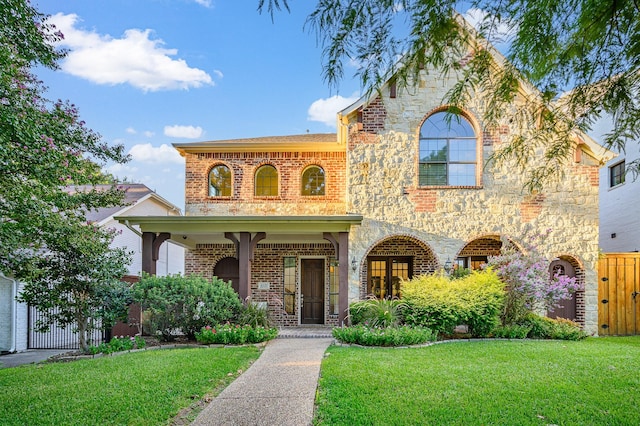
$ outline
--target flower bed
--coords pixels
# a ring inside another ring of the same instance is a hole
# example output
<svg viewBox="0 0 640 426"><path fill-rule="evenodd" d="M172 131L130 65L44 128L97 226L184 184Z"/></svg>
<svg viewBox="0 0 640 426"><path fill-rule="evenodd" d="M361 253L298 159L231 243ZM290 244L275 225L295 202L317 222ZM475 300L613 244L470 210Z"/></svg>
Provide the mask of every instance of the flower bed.
<svg viewBox="0 0 640 426"><path fill-rule="evenodd" d="M277 328L269 328L261 326L254 326L247 325L241 326L227 323L227 324L214 327L210 326L203 327L200 332L195 333L196 340L202 344L232 344L259 343L273 339L277 336L278 332Z"/></svg>

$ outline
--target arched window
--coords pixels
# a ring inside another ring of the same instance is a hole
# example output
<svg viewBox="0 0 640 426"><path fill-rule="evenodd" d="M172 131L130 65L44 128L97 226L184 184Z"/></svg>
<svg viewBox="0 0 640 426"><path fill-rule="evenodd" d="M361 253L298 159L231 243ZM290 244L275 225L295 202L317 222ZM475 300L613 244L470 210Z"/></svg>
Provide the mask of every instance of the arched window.
<svg viewBox="0 0 640 426"><path fill-rule="evenodd" d="M477 140L471 124L463 116L456 114L448 114L443 111L431 115L423 124L420 130L419 186L477 186Z"/></svg>
<svg viewBox="0 0 640 426"><path fill-rule="evenodd" d="M209 177L209 196L231 197L231 182L231 174L230 170L227 166L223 165L217 165L210 170Z"/></svg>
<svg viewBox="0 0 640 426"><path fill-rule="evenodd" d="M306 196L318 196L325 195L325 174L322 168L314 165L306 168L302 174L301 183L301 195Z"/></svg>
<svg viewBox="0 0 640 426"><path fill-rule="evenodd" d="M257 170L255 176L255 196L278 196L278 176L276 168L271 165L264 165Z"/></svg>

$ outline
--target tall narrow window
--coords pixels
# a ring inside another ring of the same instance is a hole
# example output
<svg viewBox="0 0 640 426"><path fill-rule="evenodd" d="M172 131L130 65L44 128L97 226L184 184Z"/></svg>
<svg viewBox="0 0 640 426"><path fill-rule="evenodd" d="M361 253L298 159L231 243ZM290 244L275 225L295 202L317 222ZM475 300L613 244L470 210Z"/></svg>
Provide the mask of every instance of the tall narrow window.
<svg viewBox="0 0 640 426"><path fill-rule="evenodd" d="M444 112L437 112L429 117L422 126L420 131L419 186L475 186L477 182L476 174L477 162L477 142L475 134L471 125L463 116Z"/></svg>
<svg viewBox="0 0 640 426"><path fill-rule="evenodd" d="M255 196L278 196L278 176L276 168L271 165L264 165L257 170L255 176Z"/></svg>
<svg viewBox="0 0 640 426"><path fill-rule="evenodd" d="M329 315L339 315L339 278L338 263L335 258L331 258L329 264L329 278L330 282L329 295Z"/></svg>
<svg viewBox="0 0 640 426"><path fill-rule="evenodd" d="M231 197L231 174L230 170L227 166L223 165L219 165L212 168L209 174L209 196Z"/></svg>
<svg viewBox="0 0 640 426"><path fill-rule="evenodd" d="M285 312L288 314L295 314L296 281L296 257L284 257L283 268L283 301Z"/></svg>
<svg viewBox="0 0 640 426"><path fill-rule="evenodd" d="M616 186L625 182L625 161L620 162L614 165L609 168L610 178L610 187Z"/></svg>
<svg viewBox="0 0 640 426"><path fill-rule="evenodd" d="M314 196L325 195L325 172L320 166L310 166L303 171L301 182L301 194L304 196Z"/></svg>

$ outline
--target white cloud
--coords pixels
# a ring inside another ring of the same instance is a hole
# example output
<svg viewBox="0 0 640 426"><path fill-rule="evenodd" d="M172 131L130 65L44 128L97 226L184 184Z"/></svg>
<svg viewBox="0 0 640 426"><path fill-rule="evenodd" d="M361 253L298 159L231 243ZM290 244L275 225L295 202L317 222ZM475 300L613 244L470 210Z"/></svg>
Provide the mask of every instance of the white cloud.
<svg viewBox="0 0 640 426"><path fill-rule="evenodd" d="M333 96L329 98L316 100L311 105L308 110L308 120L321 122L331 127L336 127L336 113L355 102L359 98L355 94L347 98L337 95Z"/></svg>
<svg viewBox="0 0 640 426"><path fill-rule="evenodd" d="M144 130L143 135L146 137L150 138L154 136L155 134L154 132L150 131L145 131Z"/></svg>
<svg viewBox="0 0 640 426"><path fill-rule="evenodd" d="M195 2L196 3L203 6L208 8L212 6L212 4L211 0L194 0Z"/></svg>
<svg viewBox="0 0 640 426"><path fill-rule="evenodd" d="M201 127L175 125L171 126L164 126L164 135L169 137L182 138L195 139L201 137L203 133L203 129Z"/></svg>
<svg viewBox="0 0 640 426"><path fill-rule="evenodd" d="M135 175L138 173L139 169L138 167L127 164L114 164L106 166L102 169L106 172L122 179L126 178L129 180L133 180Z"/></svg>
<svg viewBox="0 0 640 426"><path fill-rule="evenodd" d="M60 65L63 71L98 84L129 84L144 91L152 91L195 88L214 84L211 76L201 69L189 67L185 60L171 58L178 53L177 49L166 49L161 39L149 39L152 30L127 29L121 38L114 38L109 35L103 35L75 27L80 18L74 14L66 15L59 13L50 18L50 23L54 24L64 35L64 39L59 43L70 51Z"/></svg>
<svg viewBox="0 0 640 426"><path fill-rule="evenodd" d="M137 131L134 128L130 127L128 127L125 131L129 134L135 135L136 133L137 135Z"/></svg>
<svg viewBox="0 0 640 426"><path fill-rule="evenodd" d="M160 164L171 163L184 164L184 160L174 148L166 144L162 144L160 147L155 147L150 143L143 144L139 144L135 145L130 149L129 154L132 158L133 161L149 164Z"/></svg>

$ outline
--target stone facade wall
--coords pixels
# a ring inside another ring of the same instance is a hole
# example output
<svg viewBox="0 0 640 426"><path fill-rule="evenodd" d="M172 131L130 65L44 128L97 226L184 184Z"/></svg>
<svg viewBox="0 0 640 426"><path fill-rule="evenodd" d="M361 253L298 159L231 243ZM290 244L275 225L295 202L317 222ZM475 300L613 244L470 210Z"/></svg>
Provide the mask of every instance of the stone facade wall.
<svg viewBox="0 0 640 426"><path fill-rule="evenodd" d="M275 323L279 326L299 326L299 297L301 289L300 284L300 259L307 258L321 258L325 260L325 324L332 325L338 325L338 316L329 314L329 260L335 257L335 251L332 245L328 243L315 243L303 244L293 243L283 244L258 244L255 251L254 259L251 263L251 297L253 302L266 302L271 316ZM187 252L186 261L186 274L197 273L210 279L213 275L213 271L217 262L225 257L235 257L235 247L231 244L201 244L194 250ZM284 257L293 257L297 258L296 267L296 309L293 315L288 314L283 310L284 272L283 262ZM269 283L269 289L260 289L258 283Z"/></svg>
<svg viewBox="0 0 640 426"><path fill-rule="evenodd" d="M419 130L424 120L433 112L442 108L441 102L456 76L435 78L435 73L423 74L418 86L408 91L398 87L397 97L391 99L385 91L375 103L375 114L367 114L365 110L349 116L347 168L348 200L347 211L365 216L362 225L354 228L350 234L350 255L362 264L371 246L377 241L399 235L410 235L433 249L438 264L442 265L447 258L454 259L467 243L482 235L507 236L517 243L526 228L552 230L551 236L540 249L551 259L561 254L573 256L581 264L585 284L584 301L584 315L585 331L597 334L598 187L598 165L585 155L581 163L568 164L562 178L539 193L529 195L523 188L527 177L517 173L514 164L497 165L486 162L495 146L499 146L512 131L507 123L497 129L482 129L482 96L476 96L464 113L478 134L478 177L476 186L456 187L419 187L418 179ZM362 294L362 277L356 271L350 275L349 295L351 300L357 300ZM386 121L382 130L366 131L378 127L380 116ZM366 121L369 116L376 118L370 126ZM379 111L382 104L386 112Z"/></svg>
<svg viewBox="0 0 640 426"><path fill-rule="evenodd" d="M186 155L185 199L185 214L194 216L219 215L338 215L345 214L346 172L346 152L242 152L240 153L203 153ZM274 197L255 197L254 192L254 176L257 168L266 164L272 165L277 169L279 178L279 195ZM231 170L233 182L232 197L209 197L208 192L208 176L211 168L224 163ZM301 177L304 169L311 165L318 165L325 170L325 196L301 196Z"/></svg>

